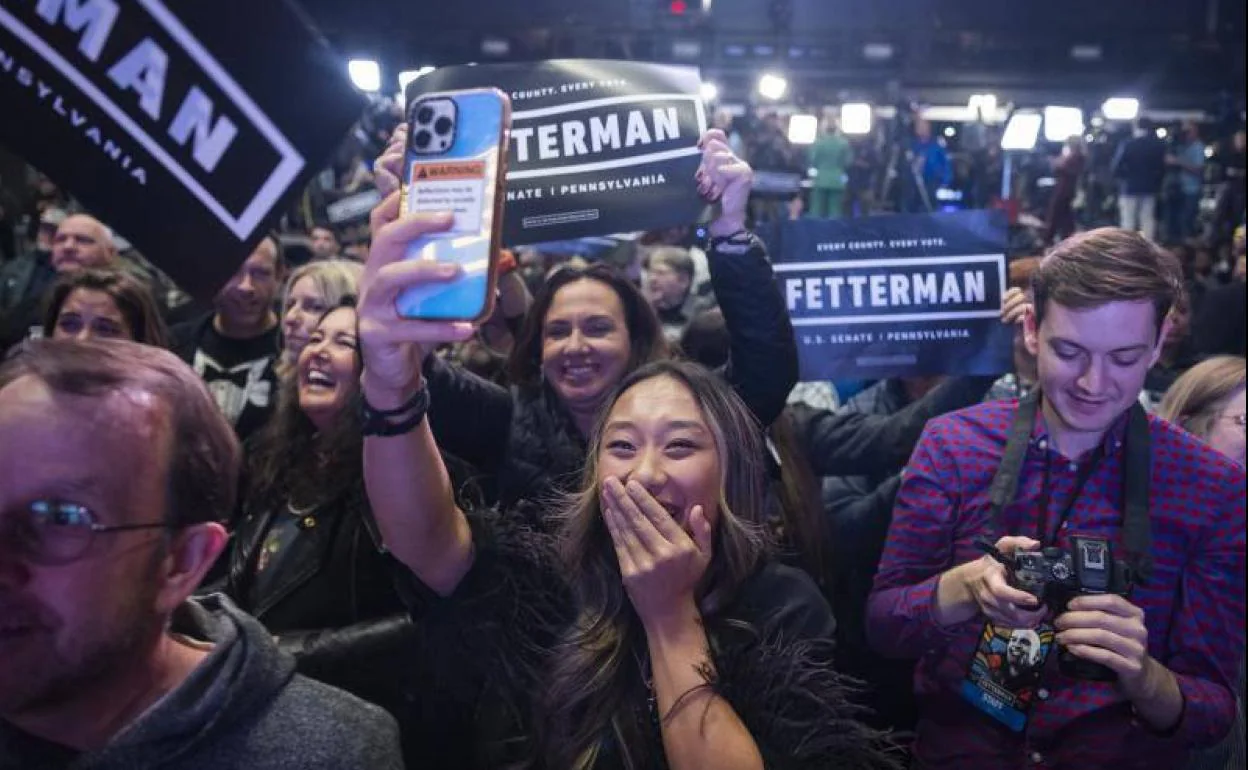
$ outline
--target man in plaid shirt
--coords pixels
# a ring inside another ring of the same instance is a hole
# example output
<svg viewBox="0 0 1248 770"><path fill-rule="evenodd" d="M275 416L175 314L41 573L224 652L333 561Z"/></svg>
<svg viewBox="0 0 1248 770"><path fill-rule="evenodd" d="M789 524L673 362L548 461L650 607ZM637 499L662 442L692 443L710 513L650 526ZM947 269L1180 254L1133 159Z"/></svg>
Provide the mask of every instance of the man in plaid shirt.
<svg viewBox="0 0 1248 770"><path fill-rule="evenodd" d="M1181 767L1190 749L1212 745L1227 733L1236 715L1233 685L1244 656L1245 470L1178 428L1149 416L1148 520L1151 528L1151 576L1124 597L1109 593L1079 596L1057 617L1031 595L1009 586L1005 566L977 549L976 540L987 539L1005 554L1051 546L1069 550L1073 536L1106 538L1119 556L1123 553L1124 466L1130 410L1165 338L1166 320L1182 279L1174 258L1135 233L1106 228L1076 236L1055 247L1032 278L1036 304L1026 323L1026 344L1038 358L1040 402L1021 465L1017 494L996 516L990 501L992 484L1019 407L1017 400L983 404L930 421L906 469L887 542L867 610L870 641L882 654L920 659L915 682L921 717L914 749L916 768L971 770L1034 768L1139 770ZM1038 685L1013 701L989 685L977 691L971 662L989 660L980 640L993 638L986 624L997 630L1045 627L1073 657L1110 668L1117 681L1091 681L1066 675L1049 653Z"/></svg>

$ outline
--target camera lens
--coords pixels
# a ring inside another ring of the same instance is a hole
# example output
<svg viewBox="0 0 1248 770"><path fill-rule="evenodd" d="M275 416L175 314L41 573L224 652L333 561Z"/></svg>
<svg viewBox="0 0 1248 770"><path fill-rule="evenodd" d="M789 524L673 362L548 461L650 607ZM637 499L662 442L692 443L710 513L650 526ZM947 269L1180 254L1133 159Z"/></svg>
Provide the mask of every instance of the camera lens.
<svg viewBox="0 0 1248 770"><path fill-rule="evenodd" d="M428 124L433 120L434 112L432 108L425 106L418 111L416 118L416 122L420 124Z"/></svg>
<svg viewBox="0 0 1248 770"><path fill-rule="evenodd" d="M450 133L453 124L449 118L444 116L438 119L434 124L434 131L441 136Z"/></svg>
<svg viewBox="0 0 1248 770"><path fill-rule="evenodd" d="M413 143L415 147L422 150L428 147L432 138L432 134L426 130L420 130L415 135L413 139Z"/></svg>

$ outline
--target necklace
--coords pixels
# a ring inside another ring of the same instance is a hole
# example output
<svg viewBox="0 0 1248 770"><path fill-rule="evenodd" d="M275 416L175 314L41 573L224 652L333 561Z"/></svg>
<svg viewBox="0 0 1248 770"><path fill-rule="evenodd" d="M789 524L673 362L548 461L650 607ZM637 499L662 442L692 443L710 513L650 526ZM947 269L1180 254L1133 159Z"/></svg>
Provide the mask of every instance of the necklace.
<svg viewBox="0 0 1248 770"><path fill-rule="evenodd" d="M288 501L286 506L289 513L296 517L305 517L317 510L320 505L314 504L305 508L296 508L292 501Z"/></svg>

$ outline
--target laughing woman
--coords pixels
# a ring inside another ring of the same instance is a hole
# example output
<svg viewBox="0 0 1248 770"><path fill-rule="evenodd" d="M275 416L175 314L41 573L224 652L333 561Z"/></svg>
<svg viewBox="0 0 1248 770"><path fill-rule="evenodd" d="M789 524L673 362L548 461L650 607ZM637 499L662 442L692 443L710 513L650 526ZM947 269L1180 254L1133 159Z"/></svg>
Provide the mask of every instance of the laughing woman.
<svg viewBox="0 0 1248 770"><path fill-rule="evenodd" d="M300 672L344 689L387 709L403 723L405 716L404 680L398 665L410 623L392 583L360 479L361 451L359 392L360 363L354 298L349 296L307 326L308 335L290 374L282 380L276 415L254 439L249 457L244 510L229 551L225 592L276 636L281 647L295 656Z"/></svg>
<svg viewBox="0 0 1248 770"><path fill-rule="evenodd" d="M374 214L374 246L366 272L360 330L364 360L363 395L372 417L365 425L364 467L367 492L388 550L411 571L405 599L419 619L417 645L409 657L424 664L440 710L442 743L426 748L433 766L498 768L526 762L550 770L728 770L895 767L897 762L879 736L861 725L831 664L833 620L826 602L807 575L772 561L763 531L765 489L761 429L738 395L720 378L696 364L653 362L621 375L589 430L588 453L578 492L563 505L536 518L563 522L557 540L516 526L520 517L460 508L426 420L430 394L421 376L422 344L467 337L471 326L399 320L393 300L402 288L452 276L444 266L399 261L407 242L436 228L432 217L397 220L397 195Z"/></svg>

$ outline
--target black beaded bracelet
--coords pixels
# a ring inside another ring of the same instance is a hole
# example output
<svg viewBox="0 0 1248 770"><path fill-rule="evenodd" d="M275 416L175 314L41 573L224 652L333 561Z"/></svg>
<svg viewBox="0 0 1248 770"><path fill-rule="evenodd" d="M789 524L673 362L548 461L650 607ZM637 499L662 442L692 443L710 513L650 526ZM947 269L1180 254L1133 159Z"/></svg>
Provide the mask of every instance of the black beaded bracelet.
<svg viewBox="0 0 1248 770"><path fill-rule="evenodd" d="M725 236L715 236L708 239L707 252L716 252L727 246L727 251L734 252L746 252L755 245L756 236L746 228Z"/></svg>
<svg viewBox="0 0 1248 770"><path fill-rule="evenodd" d="M378 410L371 406L365 398L361 397L361 416L363 436L390 437L404 435L419 426L426 416L430 403L429 388L423 385L409 400L397 409L389 410ZM396 423L390 420L404 416L404 419Z"/></svg>

